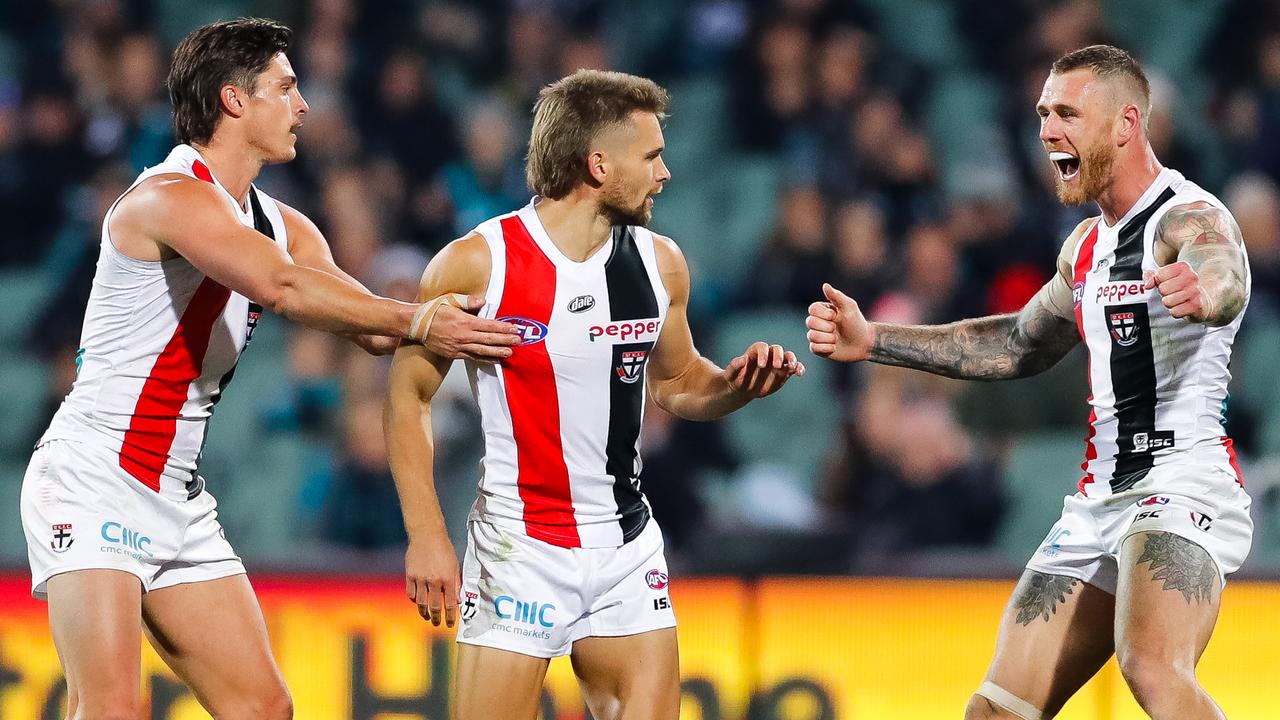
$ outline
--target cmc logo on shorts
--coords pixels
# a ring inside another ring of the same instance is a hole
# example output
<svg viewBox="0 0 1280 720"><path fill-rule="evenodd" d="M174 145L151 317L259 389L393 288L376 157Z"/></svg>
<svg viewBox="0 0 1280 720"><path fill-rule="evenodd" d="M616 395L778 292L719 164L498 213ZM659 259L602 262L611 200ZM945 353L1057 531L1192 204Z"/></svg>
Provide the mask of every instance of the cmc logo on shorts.
<svg viewBox="0 0 1280 720"><path fill-rule="evenodd" d="M142 534L141 532L130 529L115 521L106 521L101 527L100 534L103 540L116 547L102 546L101 551L135 556L135 552L145 554L148 558L155 555L147 548L152 542L151 538Z"/></svg>
<svg viewBox="0 0 1280 720"><path fill-rule="evenodd" d="M548 603L527 602L516 599L508 595L498 596L494 601L495 611L498 618L530 625L539 625L546 628L554 627L554 623L547 618L548 612L556 610L556 605Z"/></svg>
<svg viewBox="0 0 1280 720"><path fill-rule="evenodd" d="M543 341L549 332L547 325L537 321L525 318L512 316L497 318L498 322L505 322L516 326L521 337L520 345L534 344Z"/></svg>
<svg viewBox="0 0 1280 720"><path fill-rule="evenodd" d="M652 569L646 574L645 579L647 584L651 589L658 590L666 588L669 584L669 578L667 574L656 569Z"/></svg>
<svg viewBox="0 0 1280 720"><path fill-rule="evenodd" d="M655 340L661 323L659 318L615 322L604 325L591 326L588 331L589 340L593 342L602 337L628 342Z"/></svg>

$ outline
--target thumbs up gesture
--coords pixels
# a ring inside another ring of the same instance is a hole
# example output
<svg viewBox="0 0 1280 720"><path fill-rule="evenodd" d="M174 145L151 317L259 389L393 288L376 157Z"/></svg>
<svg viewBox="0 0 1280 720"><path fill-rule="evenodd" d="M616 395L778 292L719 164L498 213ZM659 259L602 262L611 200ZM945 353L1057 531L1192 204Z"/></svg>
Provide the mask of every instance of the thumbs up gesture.
<svg viewBox="0 0 1280 720"><path fill-rule="evenodd" d="M874 331L854 300L829 284L823 284L823 292L828 301L812 303L809 307L806 321L807 335L811 352L821 357L844 362L855 362L867 359L874 339Z"/></svg>

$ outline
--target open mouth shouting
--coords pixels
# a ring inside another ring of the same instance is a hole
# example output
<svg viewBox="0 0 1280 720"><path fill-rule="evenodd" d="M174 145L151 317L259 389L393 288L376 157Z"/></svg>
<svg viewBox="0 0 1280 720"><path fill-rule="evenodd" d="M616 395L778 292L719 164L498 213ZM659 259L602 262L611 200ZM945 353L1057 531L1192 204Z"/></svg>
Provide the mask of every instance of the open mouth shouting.
<svg viewBox="0 0 1280 720"><path fill-rule="evenodd" d="M1081 164L1079 158L1063 151L1053 151L1049 153L1049 159L1055 164L1060 180L1068 182L1076 178L1079 173Z"/></svg>

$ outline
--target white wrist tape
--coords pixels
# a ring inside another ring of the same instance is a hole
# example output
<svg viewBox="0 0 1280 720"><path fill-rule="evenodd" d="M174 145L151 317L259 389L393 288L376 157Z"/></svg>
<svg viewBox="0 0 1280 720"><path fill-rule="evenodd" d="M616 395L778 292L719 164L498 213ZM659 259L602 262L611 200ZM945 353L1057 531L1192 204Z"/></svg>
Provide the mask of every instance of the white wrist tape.
<svg viewBox="0 0 1280 720"><path fill-rule="evenodd" d="M995 704L1024 720L1045 720L1042 712L1027 702L989 681L984 681L975 693L986 698Z"/></svg>
<svg viewBox="0 0 1280 720"><path fill-rule="evenodd" d="M464 308L467 302L467 296L459 293L449 293L437 297L421 305L413 316L410 327L409 338L423 343L427 337L435 317L443 304L447 303L458 308Z"/></svg>

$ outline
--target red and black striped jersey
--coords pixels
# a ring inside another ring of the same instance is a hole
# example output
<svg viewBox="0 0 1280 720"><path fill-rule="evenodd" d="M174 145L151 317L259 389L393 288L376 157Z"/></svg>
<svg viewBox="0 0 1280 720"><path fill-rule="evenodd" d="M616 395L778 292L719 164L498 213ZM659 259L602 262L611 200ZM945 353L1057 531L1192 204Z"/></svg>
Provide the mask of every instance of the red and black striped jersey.
<svg viewBox="0 0 1280 720"><path fill-rule="evenodd" d="M524 336L511 357L498 364L467 362L469 376L481 412L485 443L483 471L473 516L561 547L617 547L639 536L651 514L640 488L639 437L644 404L646 365L665 318L670 301L661 280L651 233L642 227L615 227L605 245L582 263L566 258L547 236L532 203L519 211L484 222L476 230L488 244L492 261L483 315L516 324Z"/></svg>
<svg viewBox="0 0 1280 720"><path fill-rule="evenodd" d="M156 262L142 261L120 253L107 232L114 205L104 219L100 251L83 325L76 380L41 440L66 439L102 444L118 455L122 470L152 490L186 496L199 492L198 463L209 418L257 324L262 308L209 278L182 257ZM148 178L166 174L184 174L215 185L244 225L256 229L284 249L288 242L283 219L274 201L256 188L250 188L248 209L242 207L218 182L194 148L180 144L158 165L143 171L125 194Z"/></svg>
<svg viewBox="0 0 1280 720"><path fill-rule="evenodd" d="M1093 496L1125 491L1140 482L1154 466L1170 463L1230 464L1240 478L1232 442L1225 431L1231 349L1244 312L1228 325L1215 327L1172 317L1156 289L1146 289L1142 273L1157 269L1154 248L1156 228L1167 211L1175 206L1202 201L1226 210L1220 200L1166 167L1123 219L1109 227L1099 219L1087 230L1076 248L1073 263L1073 298L1077 325L1088 350L1091 415L1080 491ZM1249 280L1246 254L1246 293Z"/></svg>

